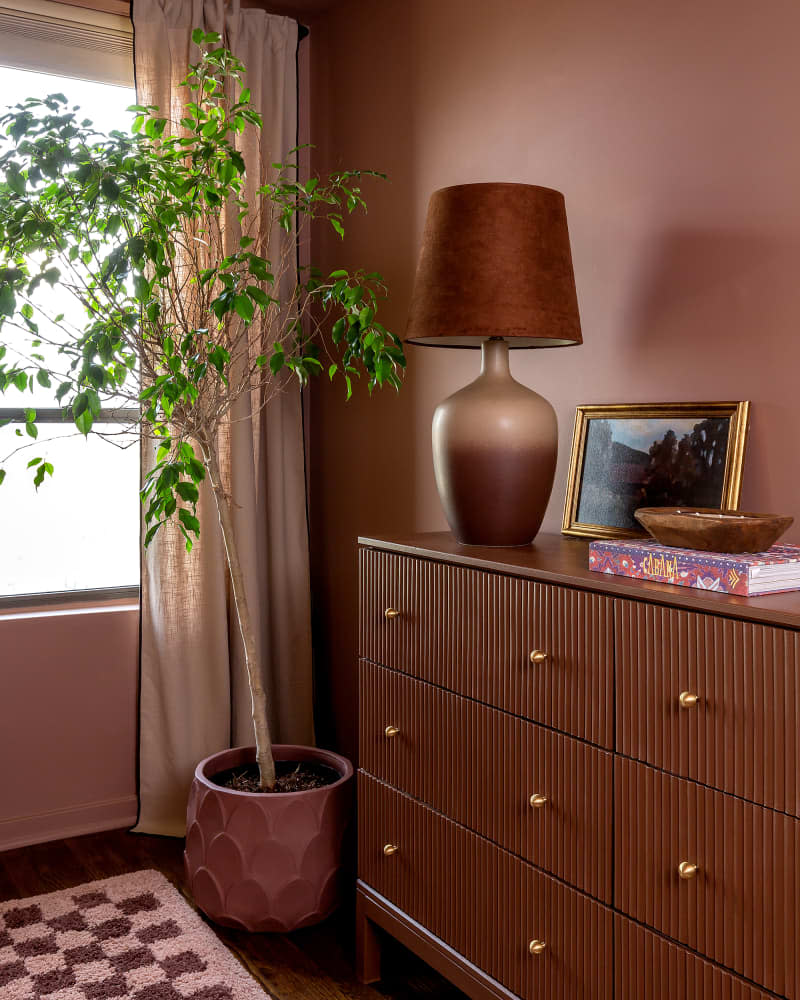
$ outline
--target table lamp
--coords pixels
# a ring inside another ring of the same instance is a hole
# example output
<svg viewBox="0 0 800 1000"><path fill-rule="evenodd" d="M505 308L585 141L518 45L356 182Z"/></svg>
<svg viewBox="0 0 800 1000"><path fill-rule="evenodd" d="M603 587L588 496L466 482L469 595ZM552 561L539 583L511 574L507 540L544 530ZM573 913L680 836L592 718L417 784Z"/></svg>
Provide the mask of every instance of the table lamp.
<svg viewBox="0 0 800 1000"><path fill-rule="evenodd" d="M512 183L477 183L441 188L431 196L419 259L405 341L414 345L481 349L482 363L478 378L437 405L431 429L436 482L447 520L458 542L469 545L516 546L530 544L540 527L551 493L556 464L558 439L556 414L548 401L510 376L509 348L559 347L582 343L564 200L562 193L545 187Z"/></svg>

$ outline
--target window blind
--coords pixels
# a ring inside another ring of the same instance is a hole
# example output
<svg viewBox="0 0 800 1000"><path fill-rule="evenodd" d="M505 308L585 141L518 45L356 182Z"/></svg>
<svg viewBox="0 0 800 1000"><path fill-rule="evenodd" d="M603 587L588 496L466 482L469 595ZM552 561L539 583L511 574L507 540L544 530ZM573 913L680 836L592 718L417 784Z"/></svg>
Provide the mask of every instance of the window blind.
<svg viewBox="0 0 800 1000"><path fill-rule="evenodd" d="M86 9L48 0L13 0L13 7L0 1L0 65L129 87L133 87L133 28L129 18L115 14ZM0 105L11 104L17 95L1 94Z"/></svg>

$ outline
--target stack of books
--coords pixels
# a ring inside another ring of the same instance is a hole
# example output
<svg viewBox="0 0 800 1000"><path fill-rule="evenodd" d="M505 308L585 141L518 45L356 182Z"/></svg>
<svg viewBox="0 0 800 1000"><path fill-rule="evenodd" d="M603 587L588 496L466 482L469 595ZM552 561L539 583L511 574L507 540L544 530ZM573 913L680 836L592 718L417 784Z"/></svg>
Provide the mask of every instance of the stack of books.
<svg viewBox="0 0 800 1000"><path fill-rule="evenodd" d="M765 552L753 554L725 554L670 547L651 540L599 541L590 543L589 568L593 571L670 584L745 596L776 593L800 589L800 545L776 544Z"/></svg>

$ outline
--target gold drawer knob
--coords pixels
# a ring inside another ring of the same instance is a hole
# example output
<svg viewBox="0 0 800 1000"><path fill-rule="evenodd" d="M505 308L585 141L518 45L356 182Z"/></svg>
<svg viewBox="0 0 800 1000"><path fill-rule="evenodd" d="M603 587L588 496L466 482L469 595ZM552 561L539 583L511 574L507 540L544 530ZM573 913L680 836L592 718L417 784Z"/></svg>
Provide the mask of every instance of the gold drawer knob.
<svg viewBox="0 0 800 1000"><path fill-rule="evenodd" d="M388 738L392 738L399 734L400 730L396 727L392 725L387 725L384 731L384 735Z"/></svg>
<svg viewBox="0 0 800 1000"><path fill-rule="evenodd" d="M535 939L530 941L529 946L529 952L533 955L540 955L546 950L546 943L541 940Z"/></svg>
<svg viewBox="0 0 800 1000"><path fill-rule="evenodd" d="M544 795L539 793L535 793L530 796L529 803L531 807L538 809L543 807L547 804L548 798Z"/></svg>
<svg viewBox="0 0 800 1000"><path fill-rule="evenodd" d="M385 609L384 614L385 618L391 620L398 618L402 612L394 608L390 607Z"/></svg>
<svg viewBox="0 0 800 1000"><path fill-rule="evenodd" d="M678 872L681 879L685 880L689 880L695 877L699 870L698 865L688 861L682 861L678 867Z"/></svg>
<svg viewBox="0 0 800 1000"><path fill-rule="evenodd" d="M396 854L399 850L398 846L390 843L384 844L383 851L384 855L389 856Z"/></svg>
<svg viewBox="0 0 800 1000"><path fill-rule="evenodd" d="M548 654L541 650L533 650L530 654L530 659L531 663L536 664L541 664L545 662L548 658Z"/></svg>
<svg viewBox="0 0 800 1000"><path fill-rule="evenodd" d="M700 701L700 697L696 694L688 691L684 691L680 693L678 700L680 707L684 709L689 709L695 707Z"/></svg>

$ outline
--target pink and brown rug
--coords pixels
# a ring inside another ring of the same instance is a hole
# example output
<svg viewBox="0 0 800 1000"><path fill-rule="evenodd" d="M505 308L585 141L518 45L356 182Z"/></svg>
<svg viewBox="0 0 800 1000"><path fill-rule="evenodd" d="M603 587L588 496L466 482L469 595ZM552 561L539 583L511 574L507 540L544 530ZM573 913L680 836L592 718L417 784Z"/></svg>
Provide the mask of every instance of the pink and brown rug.
<svg viewBox="0 0 800 1000"><path fill-rule="evenodd" d="M265 1000L265 992L168 881L156 871L141 871L31 898L0 903L0 997L4 1000L234 1000Z"/></svg>

